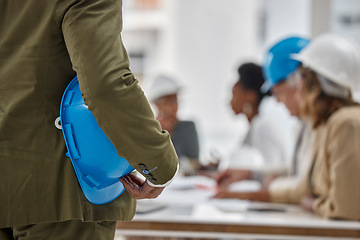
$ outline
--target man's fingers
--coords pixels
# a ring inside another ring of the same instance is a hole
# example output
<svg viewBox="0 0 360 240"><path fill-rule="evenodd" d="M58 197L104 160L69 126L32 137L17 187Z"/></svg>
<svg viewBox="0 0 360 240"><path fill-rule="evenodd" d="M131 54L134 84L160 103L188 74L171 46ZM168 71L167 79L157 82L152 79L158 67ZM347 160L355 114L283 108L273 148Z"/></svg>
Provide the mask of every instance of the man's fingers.
<svg viewBox="0 0 360 240"><path fill-rule="evenodd" d="M121 180L125 181L126 185L133 187L135 187L135 186L132 180L128 176L124 176L119 179L119 180L123 179ZM121 181L123 184L123 185L125 184Z"/></svg>
<svg viewBox="0 0 360 240"><path fill-rule="evenodd" d="M125 176L118 179L123 185L126 190L133 198L138 199L150 199L158 197L162 192L164 188L162 187L154 187L150 186L147 182L136 176L132 174L129 174Z"/></svg>
<svg viewBox="0 0 360 240"><path fill-rule="evenodd" d="M137 185L135 186L131 183L129 183L125 177L121 177L123 178L119 178L119 180L123 185L125 189L133 198L137 199L141 199L140 190L140 189Z"/></svg>
<svg viewBox="0 0 360 240"><path fill-rule="evenodd" d="M124 178L126 177L122 177L120 178L119 179L119 180L123 185L126 190L128 190L126 189L130 186L129 182Z"/></svg>
<svg viewBox="0 0 360 240"><path fill-rule="evenodd" d="M134 187L139 187L143 185L145 181L140 178L136 176L135 175L130 173L131 174L128 174L119 179L120 181L120 179L124 179L126 182Z"/></svg>
<svg viewBox="0 0 360 240"><path fill-rule="evenodd" d="M128 175L121 178L119 178L119 180L123 185L125 189L133 198L138 199L155 198L162 192L162 188L156 188L152 187L147 183L141 179L135 176Z"/></svg>
<svg viewBox="0 0 360 240"><path fill-rule="evenodd" d="M145 182L143 185L144 193L148 196L145 198L155 198L159 196L163 190L165 188L161 187L153 187L148 184L148 182Z"/></svg>
<svg viewBox="0 0 360 240"><path fill-rule="evenodd" d="M142 186L143 185L145 181L139 177L134 174L128 174L127 176L135 183L139 186Z"/></svg>

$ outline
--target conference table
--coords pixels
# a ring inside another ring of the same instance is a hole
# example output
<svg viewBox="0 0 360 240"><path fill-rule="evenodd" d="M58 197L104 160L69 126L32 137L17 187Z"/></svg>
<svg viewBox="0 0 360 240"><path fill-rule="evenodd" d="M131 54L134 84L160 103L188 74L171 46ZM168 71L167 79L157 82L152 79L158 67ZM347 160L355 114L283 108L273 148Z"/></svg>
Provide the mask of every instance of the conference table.
<svg viewBox="0 0 360 240"><path fill-rule="evenodd" d="M229 199L212 199L216 190L214 180L201 176L177 177L169 187L156 199L139 200L135 216L131 222L118 222L116 236L126 239L148 239L171 238L204 239L302 239L330 239L360 239L360 222L355 221L333 220L324 219L304 211L298 205L254 202L245 200ZM231 186L234 191L246 191L259 189L259 184L251 181L244 181Z"/></svg>

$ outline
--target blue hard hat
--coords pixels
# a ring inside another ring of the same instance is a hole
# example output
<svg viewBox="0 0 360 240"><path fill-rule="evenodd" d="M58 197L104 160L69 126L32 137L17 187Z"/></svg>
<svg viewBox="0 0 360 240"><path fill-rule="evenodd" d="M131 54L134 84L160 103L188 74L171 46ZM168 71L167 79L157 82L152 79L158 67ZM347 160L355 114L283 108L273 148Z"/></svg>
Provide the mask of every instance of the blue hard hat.
<svg viewBox="0 0 360 240"><path fill-rule="evenodd" d="M299 37L289 37L279 41L270 48L265 56L265 60L263 66L263 72L266 80L262 87L262 92L266 92L270 90L274 86L280 82L285 80L288 76L296 70L300 63L298 60L293 59L291 55L299 53L301 50L309 44L310 40L305 38Z"/></svg>
<svg viewBox="0 0 360 240"><path fill-rule="evenodd" d="M119 156L114 146L98 125L94 117L85 104L80 91L77 77L75 77L67 87L63 95L61 103L60 116L61 126L68 152L66 155L70 158L81 188L86 198L93 204L104 204L114 200L123 193L124 188L119 178L135 170L130 166L126 159Z"/></svg>

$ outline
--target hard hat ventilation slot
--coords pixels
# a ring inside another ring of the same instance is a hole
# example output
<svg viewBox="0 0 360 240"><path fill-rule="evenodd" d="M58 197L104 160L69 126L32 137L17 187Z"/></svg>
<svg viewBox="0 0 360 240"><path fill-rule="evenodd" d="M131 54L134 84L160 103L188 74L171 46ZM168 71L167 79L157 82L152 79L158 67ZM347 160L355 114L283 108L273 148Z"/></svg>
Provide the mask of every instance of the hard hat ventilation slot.
<svg viewBox="0 0 360 240"><path fill-rule="evenodd" d="M89 175L85 175L81 178L91 187L97 187L101 184Z"/></svg>
<svg viewBox="0 0 360 240"><path fill-rule="evenodd" d="M75 160L80 158L80 155L78 151L76 142L75 137L73 133L72 126L71 124L66 124L62 127L64 127L64 131L68 134L65 134L69 137L67 137L69 152L73 159L75 159Z"/></svg>
<svg viewBox="0 0 360 240"><path fill-rule="evenodd" d="M63 101L63 105L64 107L67 106L71 105L75 92L73 91L68 91L68 93L66 95L64 100Z"/></svg>

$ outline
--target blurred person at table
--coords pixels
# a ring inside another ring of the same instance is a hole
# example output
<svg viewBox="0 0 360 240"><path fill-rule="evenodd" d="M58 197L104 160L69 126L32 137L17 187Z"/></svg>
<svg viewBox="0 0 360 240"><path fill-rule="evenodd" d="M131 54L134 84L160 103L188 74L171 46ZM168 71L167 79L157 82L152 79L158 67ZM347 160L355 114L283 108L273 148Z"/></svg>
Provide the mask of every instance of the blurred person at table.
<svg viewBox="0 0 360 240"><path fill-rule="evenodd" d="M313 162L307 183L310 192L300 201L303 208L307 209L322 217L340 219L360 220L360 114L360 105L353 100L352 92L360 89L360 46L352 39L339 35L329 33L320 36L315 39L294 58L302 62L299 97L302 103L302 116L311 121L313 129L319 129L314 147Z"/></svg>
<svg viewBox="0 0 360 240"><path fill-rule="evenodd" d="M230 183L241 180L241 174L235 169L230 169L219 176L217 180L221 189L215 196L217 198L234 198L285 203L300 203L302 197L307 187L303 184L307 176L308 170L311 165L312 146L314 142L316 132L312 128L310 122L305 122L300 116L299 100L294 97L297 91L297 85L296 80L299 74L298 67L300 63L292 58L292 55L297 53L309 44L309 40L302 37L293 36L284 38L272 45L266 54L263 69L267 81L262 85L262 91L265 92L271 91L273 96L280 102L284 104L291 115L299 119L299 130L296 135L297 137L291 161L291 165L287 175L278 177L275 175L265 180L266 182L260 191L242 192L232 192L226 189ZM224 178L228 178L226 185L222 183Z"/></svg>
<svg viewBox="0 0 360 240"><path fill-rule="evenodd" d="M220 170L215 177L220 185L226 186L232 182L235 176L237 181L246 180L253 180L262 181L263 176L272 172L282 171L285 167L286 150L284 149L285 139L280 128L275 119L265 115L260 110L260 106L263 102L267 94L261 91L261 87L264 83L264 78L261 66L250 62L241 65L238 69L239 79L233 86L232 91L231 108L236 115L240 114L244 114L249 122L249 129L243 141L233 155L232 153L225 167L219 166ZM236 171L236 176L227 175L228 173Z"/></svg>
<svg viewBox="0 0 360 240"><path fill-rule="evenodd" d="M352 40L335 34L325 34L315 39L294 58L301 62L298 90L296 96L300 101L300 115L311 123L311 127L317 131L310 162L310 167L298 190L305 188L300 202L301 206L305 209L314 212L321 217L340 219L360 220L360 189L359 185L360 179L360 105L352 100L352 91L360 89L360 46ZM226 198L250 199L245 193L232 193L233 195L228 194Z"/></svg>
<svg viewBox="0 0 360 240"><path fill-rule="evenodd" d="M148 94L149 100L156 106L156 117L163 129L169 132L177 154L180 160L180 173L187 175L195 175L200 166L199 159L199 144L197 131L195 123L192 121L186 120L179 120L178 115L178 95L183 87L175 78L165 75L157 75L152 81L148 90Z"/></svg>

